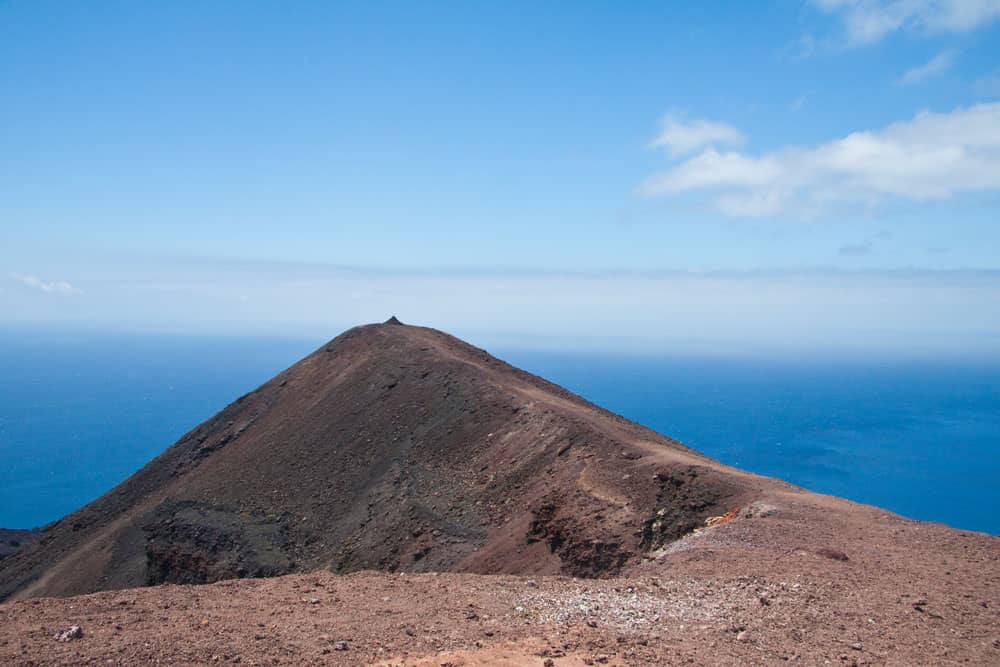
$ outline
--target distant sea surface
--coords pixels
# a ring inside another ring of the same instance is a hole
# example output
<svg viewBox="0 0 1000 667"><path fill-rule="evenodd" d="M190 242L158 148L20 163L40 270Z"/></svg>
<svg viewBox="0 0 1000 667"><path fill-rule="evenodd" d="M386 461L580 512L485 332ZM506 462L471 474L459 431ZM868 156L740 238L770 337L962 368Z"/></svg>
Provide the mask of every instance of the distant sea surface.
<svg viewBox="0 0 1000 667"><path fill-rule="evenodd" d="M913 518L940 522L966 529L1000 534L1000 364L852 361L786 361L613 357L590 354L563 354L491 349L491 353L561 385L596 403L679 440L723 462L819 491L883 507ZM75 335L17 332L0 335L0 528L34 527L55 520L111 489L201 421L314 349L322 341L173 337L146 335Z"/></svg>

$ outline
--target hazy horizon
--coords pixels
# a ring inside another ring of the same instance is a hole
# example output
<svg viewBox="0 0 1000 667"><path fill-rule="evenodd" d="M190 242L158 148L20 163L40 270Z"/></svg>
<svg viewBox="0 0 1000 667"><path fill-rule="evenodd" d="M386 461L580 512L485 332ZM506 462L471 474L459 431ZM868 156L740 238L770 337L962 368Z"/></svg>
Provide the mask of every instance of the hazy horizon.
<svg viewBox="0 0 1000 667"><path fill-rule="evenodd" d="M14 306L7 311L10 330L208 335L326 340L351 327L397 316L404 322L441 329L483 344L543 349L567 349L615 354L704 354L732 356L833 354L851 356L974 358L1000 358L1000 271L852 271L848 270L687 272L683 271L506 271L482 269L424 270L373 270L317 264L289 264L189 262L182 268L145 269L126 277L104 270L104 276L77 283L73 292L43 291L33 287L0 291L0 298Z"/></svg>

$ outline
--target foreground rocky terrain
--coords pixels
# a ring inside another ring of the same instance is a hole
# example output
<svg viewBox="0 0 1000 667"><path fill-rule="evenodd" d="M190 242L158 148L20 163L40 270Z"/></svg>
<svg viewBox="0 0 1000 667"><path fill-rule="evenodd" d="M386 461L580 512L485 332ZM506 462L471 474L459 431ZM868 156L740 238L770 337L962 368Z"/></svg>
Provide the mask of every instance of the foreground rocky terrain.
<svg viewBox="0 0 1000 667"><path fill-rule="evenodd" d="M1000 664L1000 538L904 519L883 510L817 494L724 466L438 331L391 322L352 329L205 422L119 487L46 529L0 565L0 664L313 664L376 665L945 664Z"/></svg>
<svg viewBox="0 0 1000 667"><path fill-rule="evenodd" d="M806 524L772 517L738 519L684 539L667 553L641 564L631 576L605 579L458 574L316 573L203 585L168 585L63 598L32 599L0 605L0 665L154 664L520 666L716 664L895 665L1000 664L1000 576L995 539L882 515L876 522L886 538L866 549L850 535L837 542L851 552L816 552ZM59 642L54 636L74 624L81 628L81 638ZM778 523L758 533L764 522Z"/></svg>

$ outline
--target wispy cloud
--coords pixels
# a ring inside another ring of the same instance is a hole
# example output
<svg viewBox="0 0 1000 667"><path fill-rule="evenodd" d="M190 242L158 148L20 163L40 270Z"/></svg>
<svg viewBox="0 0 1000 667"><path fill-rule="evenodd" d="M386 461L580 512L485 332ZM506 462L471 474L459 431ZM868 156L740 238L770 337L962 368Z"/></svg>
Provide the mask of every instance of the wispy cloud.
<svg viewBox="0 0 1000 667"><path fill-rule="evenodd" d="M841 19L849 45L856 46L874 43L896 31L908 30L926 33L961 32L972 30L990 23L1000 18L1000 0L812 0L812 4L825 12L836 15Z"/></svg>
<svg viewBox="0 0 1000 667"><path fill-rule="evenodd" d="M650 143L650 147L657 148L667 148L672 155L682 155L690 153L707 146L724 145L740 145L745 141L742 133L732 126L722 123L704 120L683 121L671 115L666 115L663 119L660 133Z"/></svg>
<svg viewBox="0 0 1000 667"><path fill-rule="evenodd" d="M870 255L874 251L876 244L888 241L893 238L892 232L885 230L881 230L871 235L866 241L858 243L850 243L842 245L838 250L839 256L852 257L860 257Z"/></svg>
<svg viewBox="0 0 1000 667"><path fill-rule="evenodd" d="M807 353L841 349L912 355L926 349L938 354L1000 355L1000 271L900 271L809 269L690 272L671 270L562 270L526 271L481 267L435 270L394 267L390 269L282 262L242 262L204 258L198 261L129 264L126 270L103 264L99 291L87 301L28 298L10 291L0 296L0 324L16 321L168 332L328 337L351 325L384 320L394 313L406 322L427 324L450 330L489 347L502 338L506 344L525 344L544 338L560 349L587 346L644 353L708 351L727 355L769 350L785 355L797 349Z"/></svg>
<svg viewBox="0 0 1000 667"><path fill-rule="evenodd" d="M809 58L816 54L822 45L813 35L807 33L799 37L785 46L779 53L782 58L794 61L797 61Z"/></svg>
<svg viewBox="0 0 1000 667"><path fill-rule="evenodd" d="M865 243L849 244L845 244L839 248L838 253L842 256L865 256L870 254L872 250L872 242L863 242Z"/></svg>
<svg viewBox="0 0 1000 667"><path fill-rule="evenodd" d="M646 196L669 196L689 192L702 192L709 196L717 209L732 217L761 217L785 214L807 219L821 216L833 207L847 205L870 207L891 196L914 201L943 200L961 193L1000 190L1000 103L989 103L942 113L920 112L912 120L896 123L879 130L855 132L839 139L810 147L790 146L768 153L753 155L736 151L722 152L710 147L649 178L638 190Z"/></svg>
<svg viewBox="0 0 1000 667"><path fill-rule="evenodd" d="M956 52L952 50L947 50L937 55L928 62L910 69L905 72L898 80L898 84L903 85L912 85L920 83L928 79L945 72L954 64L956 57Z"/></svg>
<svg viewBox="0 0 1000 667"><path fill-rule="evenodd" d="M16 273L11 273L10 278L29 288L35 289L47 293L72 294L82 293L81 291L68 282L62 281L49 281L43 280L35 276Z"/></svg>

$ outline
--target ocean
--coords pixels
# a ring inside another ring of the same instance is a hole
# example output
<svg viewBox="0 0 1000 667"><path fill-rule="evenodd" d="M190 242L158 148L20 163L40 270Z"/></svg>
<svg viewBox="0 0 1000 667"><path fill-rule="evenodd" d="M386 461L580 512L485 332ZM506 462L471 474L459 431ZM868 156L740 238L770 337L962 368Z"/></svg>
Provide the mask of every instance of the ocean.
<svg viewBox="0 0 1000 667"><path fill-rule="evenodd" d="M729 359L698 357L627 357L496 349L495 355L557 383L602 406L677 439L721 461L814 490L884 507L911 518L941 522L960 528L1000 534L1000 363ZM249 338L74 334L20 331L0 335L0 528L28 528L55 520L106 492L204 419L317 347L322 341Z"/></svg>

